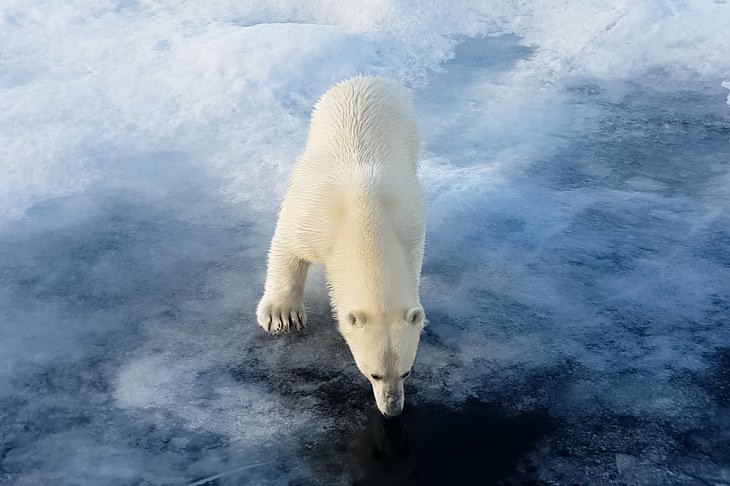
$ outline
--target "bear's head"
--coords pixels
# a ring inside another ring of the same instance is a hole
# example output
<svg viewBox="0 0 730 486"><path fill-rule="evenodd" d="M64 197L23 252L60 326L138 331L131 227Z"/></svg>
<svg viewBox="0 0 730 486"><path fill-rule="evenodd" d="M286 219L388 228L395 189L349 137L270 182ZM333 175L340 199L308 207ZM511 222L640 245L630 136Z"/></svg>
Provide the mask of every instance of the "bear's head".
<svg viewBox="0 0 730 486"><path fill-rule="evenodd" d="M367 379L371 382L377 405L382 414L388 417L395 417L402 412L404 404L404 381L410 373L416 355L421 333L425 323L425 315L422 307L418 306L401 312L393 313L372 314L360 311L348 311L343 319L339 319L339 328L352 353L358 368Z"/></svg>

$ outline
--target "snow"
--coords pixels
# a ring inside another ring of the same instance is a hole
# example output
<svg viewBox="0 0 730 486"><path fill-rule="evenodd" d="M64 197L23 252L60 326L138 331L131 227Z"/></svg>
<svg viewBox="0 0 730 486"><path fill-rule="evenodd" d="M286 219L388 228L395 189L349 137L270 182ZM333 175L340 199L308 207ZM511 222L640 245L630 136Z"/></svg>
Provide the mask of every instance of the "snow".
<svg viewBox="0 0 730 486"><path fill-rule="evenodd" d="M7 0L0 11L0 484L203 484L215 475L217 484L364 483L422 481L481 479L562 483L697 484L730 482L730 451L727 378L730 367L730 111L730 5L723 1L630 2L566 1L428 2L311 2L25 1ZM311 273L306 291L311 327L303 333L281 337L263 336L252 313L262 288L266 251L289 170L304 141L311 106L332 83L358 73L394 77L413 89L422 135L421 176L428 198L428 228L422 299L429 318L400 423L385 423L374 411L372 396L332 323L322 269Z"/></svg>

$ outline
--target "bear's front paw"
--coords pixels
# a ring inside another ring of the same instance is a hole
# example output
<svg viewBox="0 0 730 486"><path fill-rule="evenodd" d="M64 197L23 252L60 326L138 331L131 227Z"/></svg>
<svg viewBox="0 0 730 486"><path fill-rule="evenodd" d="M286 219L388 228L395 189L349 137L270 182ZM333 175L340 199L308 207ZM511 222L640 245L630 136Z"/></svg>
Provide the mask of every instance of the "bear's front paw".
<svg viewBox="0 0 730 486"><path fill-rule="evenodd" d="M275 334L287 332L293 329L302 330L306 325L307 316L304 307L303 300L296 301L292 301L285 299L277 299L264 295L259 304L257 310L257 320L260 326L264 328L268 333Z"/></svg>

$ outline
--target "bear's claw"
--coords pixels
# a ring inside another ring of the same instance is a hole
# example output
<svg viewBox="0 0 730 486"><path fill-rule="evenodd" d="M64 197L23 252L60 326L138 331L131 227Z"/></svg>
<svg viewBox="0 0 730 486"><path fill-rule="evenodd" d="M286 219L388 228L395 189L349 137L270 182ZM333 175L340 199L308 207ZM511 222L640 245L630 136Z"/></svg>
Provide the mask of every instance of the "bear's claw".
<svg viewBox="0 0 730 486"><path fill-rule="evenodd" d="M265 296L259 304L257 311L257 319L260 326L270 334L274 334L285 333L295 329L299 331L305 328L307 322L306 313L303 303L294 304L287 302L274 302Z"/></svg>

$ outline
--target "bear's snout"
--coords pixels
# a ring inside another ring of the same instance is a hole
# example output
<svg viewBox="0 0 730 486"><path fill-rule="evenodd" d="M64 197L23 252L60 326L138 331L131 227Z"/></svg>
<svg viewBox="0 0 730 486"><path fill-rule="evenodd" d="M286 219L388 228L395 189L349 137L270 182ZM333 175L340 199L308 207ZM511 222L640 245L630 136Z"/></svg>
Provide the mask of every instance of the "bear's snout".
<svg viewBox="0 0 730 486"><path fill-rule="evenodd" d="M401 414L404 406L404 394L403 381L401 380L394 382L371 380L376 403L379 410L385 417L395 417Z"/></svg>
<svg viewBox="0 0 730 486"><path fill-rule="evenodd" d="M395 393L389 393L386 395L385 406L385 410L381 410L386 417L395 417L401 414L403 407L403 402L402 398L399 394Z"/></svg>

